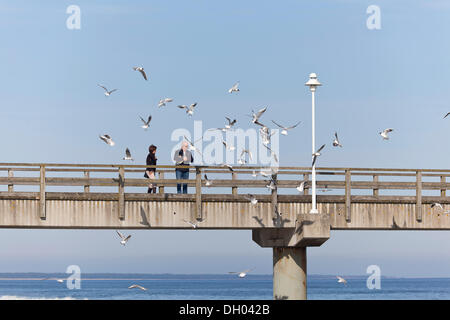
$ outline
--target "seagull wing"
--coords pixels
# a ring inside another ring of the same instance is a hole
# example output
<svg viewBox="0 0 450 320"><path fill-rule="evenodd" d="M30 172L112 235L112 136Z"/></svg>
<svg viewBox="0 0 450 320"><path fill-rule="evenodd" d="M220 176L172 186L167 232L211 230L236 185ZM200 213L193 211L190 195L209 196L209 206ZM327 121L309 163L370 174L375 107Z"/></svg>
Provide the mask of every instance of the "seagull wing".
<svg viewBox="0 0 450 320"><path fill-rule="evenodd" d="M102 88L107 92L108 92L107 88L99 84L97 85Z"/></svg>
<svg viewBox="0 0 450 320"><path fill-rule="evenodd" d="M298 126L301 122L300 120L299 122L292 126L286 128L286 130L289 130L294 128Z"/></svg>
<svg viewBox="0 0 450 320"><path fill-rule="evenodd" d="M273 120L271 120L274 124L283 129L284 129L286 128L277 123Z"/></svg>
<svg viewBox="0 0 450 320"><path fill-rule="evenodd" d="M317 151L318 152L320 152L325 146L325 144L321 146Z"/></svg>
<svg viewBox="0 0 450 320"><path fill-rule="evenodd" d="M126 239L125 238L121 232L117 230L116 231L117 233L122 240Z"/></svg>
<svg viewBox="0 0 450 320"><path fill-rule="evenodd" d="M444 117L444 120L449 114L450 116L450 112L448 112Z"/></svg>
<svg viewBox="0 0 450 320"><path fill-rule="evenodd" d="M139 70L142 75L143 76L145 80L147 80L147 76L144 70L142 69Z"/></svg>
<svg viewBox="0 0 450 320"><path fill-rule="evenodd" d="M257 118L261 117L263 113L267 110L267 107L266 107L262 109L257 112L256 115Z"/></svg>

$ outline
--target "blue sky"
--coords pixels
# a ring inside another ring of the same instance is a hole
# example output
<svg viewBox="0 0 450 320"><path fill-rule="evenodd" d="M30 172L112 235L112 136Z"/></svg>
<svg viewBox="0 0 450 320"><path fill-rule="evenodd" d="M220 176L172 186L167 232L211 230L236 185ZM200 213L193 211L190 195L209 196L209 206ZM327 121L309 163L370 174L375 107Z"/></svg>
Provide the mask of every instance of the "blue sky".
<svg viewBox="0 0 450 320"><path fill-rule="evenodd" d="M449 110L450 42L445 40L450 29L450 5L444 1L282 1L198 1L0 1L0 82L1 110L0 122L2 162L121 163L124 147L129 147L138 162L144 163L149 143L157 144L159 163L170 163L171 132L178 128L193 129L193 120L202 120L204 128L222 126L226 115L237 117L242 128L248 128L246 115L253 109L269 106L265 117L284 123L302 121L301 125L280 141L281 165L307 166L310 162L310 95L304 84L310 72L316 72L324 86L317 91L317 143L330 143L333 132L337 130L344 146L343 150L329 149L320 160L320 166L432 168L448 168L449 151L445 149L450 124L441 118ZM0 231L0 241L10 245L0 247L0 271L64 271L68 264L79 264L84 272L131 272L218 273L255 266L258 273L270 273L272 266L271 251L253 244L250 231L135 231L127 249L118 245L113 231L4 230ZM450 255L443 244L450 240L450 234L445 232L347 232L339 231L321 247L309 249L309 273L362 274L369 264L379 264L384 275L449 276ZM66 8L73 3L81 7L81 30L68 30ZM381 30L368 30L366 8L374 4L381 7ZM197 110L191 120L173 105L199 102ZM100 133L110 133L116 141L117 148L110 148L97 139ZM153 115L152 127L145 133L139 126L139 116ZM146 83L130 68L143 64L150 78ZM395 129L389 142L382 141L377 133L388 126ZM159 99L167 96L174 98L173 104L160 111L156 106ZM98 83L119 90L107 99ZM241 91L236 96L225 91L239 79Z"/></svg>

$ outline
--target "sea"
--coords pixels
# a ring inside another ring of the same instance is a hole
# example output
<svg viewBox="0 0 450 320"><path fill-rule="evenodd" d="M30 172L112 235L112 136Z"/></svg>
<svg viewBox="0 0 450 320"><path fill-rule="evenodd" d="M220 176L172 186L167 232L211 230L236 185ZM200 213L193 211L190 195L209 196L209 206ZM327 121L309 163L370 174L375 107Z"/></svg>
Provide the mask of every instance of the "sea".
<svg viewBox="0 0 450 320"><path fill-rule="evenodd" d="M202 274L188 275L162 274L83 274L77 288L76 283L67 279L68 274L0 273L0 300L131 300L272 300L272 276L249 274L244 278L240 278L235 275L220 275ZM347 283L338 283L335 276L317 275L310 275L307 280L308 289L307 294L309 300L374 300L383 299L387 300L442 299L450 299L450 278L401 278L381 277L380 289L369 289L366 284L367 276L345 276ZM128 289L132 284L138 284L148 290Z"/></svg>

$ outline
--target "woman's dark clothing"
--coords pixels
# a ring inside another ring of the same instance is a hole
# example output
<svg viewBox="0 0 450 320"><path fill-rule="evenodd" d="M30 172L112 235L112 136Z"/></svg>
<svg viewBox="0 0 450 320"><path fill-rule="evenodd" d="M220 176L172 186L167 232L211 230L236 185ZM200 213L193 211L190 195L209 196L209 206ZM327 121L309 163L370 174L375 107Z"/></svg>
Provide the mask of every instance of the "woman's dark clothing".
<svg viewBox="0 0 450 320"><path fill-rule="evenodd" d="M149 153L146 160L146 165L156 165L157 163L157 159L153 153ZM146 171L155 172L156 172L156 168L146 168ZM145 172L144 177L149 178L147 174L147 172Z"/></svg>

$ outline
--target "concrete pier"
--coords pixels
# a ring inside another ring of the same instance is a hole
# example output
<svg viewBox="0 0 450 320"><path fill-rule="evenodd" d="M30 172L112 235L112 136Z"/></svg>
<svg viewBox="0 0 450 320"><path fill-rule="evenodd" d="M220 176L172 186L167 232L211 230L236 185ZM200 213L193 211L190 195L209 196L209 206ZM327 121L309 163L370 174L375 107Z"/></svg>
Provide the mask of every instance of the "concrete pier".
<svg viewBox="0 0 450 320"><path fill-rule="evenodd" d="M273 296L274 300L307 300L307 251L306 247L273 247Z"/></svg>

